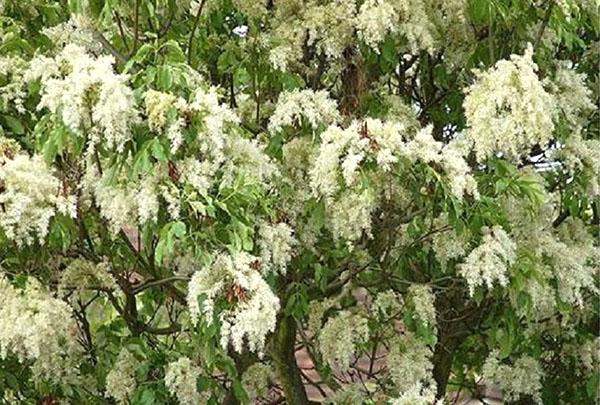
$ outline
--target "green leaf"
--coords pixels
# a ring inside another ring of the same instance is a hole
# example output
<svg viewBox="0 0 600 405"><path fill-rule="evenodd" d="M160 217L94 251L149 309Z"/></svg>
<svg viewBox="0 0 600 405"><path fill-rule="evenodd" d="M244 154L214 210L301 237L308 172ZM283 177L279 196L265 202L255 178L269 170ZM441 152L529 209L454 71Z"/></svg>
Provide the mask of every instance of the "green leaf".
<svg viewBox="0 0 600 405"><path fill-rule="evenodd" d="M156 83L160 90L164 91L168 91L172 87L173 83L173 76L169 66L160 65L157 69L157 74Z"/></svg>
<svg viewBox="0 0 600 405"><path fill-rule="evenodd" d="M19 119L16 118L8 115L3 115L2 118L5 124L14 134L21 135L25 133L25 128Z"/></svg>

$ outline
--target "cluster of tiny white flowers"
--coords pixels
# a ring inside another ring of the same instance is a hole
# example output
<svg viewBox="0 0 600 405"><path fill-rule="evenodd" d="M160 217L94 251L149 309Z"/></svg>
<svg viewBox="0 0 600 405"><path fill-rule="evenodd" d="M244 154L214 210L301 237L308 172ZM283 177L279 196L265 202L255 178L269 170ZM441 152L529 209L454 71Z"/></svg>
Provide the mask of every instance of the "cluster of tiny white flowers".
<svg viewBox="0 0 600 405"><path fill-rule="evenodd" d="M403 299L401 295L392 290L389 290L378 293L370 308L374 316L388 320L391 318L399 316L404 305Z"/></svg>
<svg viewBox="0 0 600 405"><path fill-rule="evenodd" d="M529 45L523 56L512 55L510 60L501 60L490 70L483 72L476 72L476 82L466 89L466 96L463 104L467 126L466 136L473 144L479 162L497 153L502 153L511 158L518 158L535 145L546 145L553 135L556 112L555 100L544 88L536 73L538 69L532 58L533 48Z"/></svg>
<svg viewBox="0 0 600 405"><path fill-rule="evenodd" d="M452 228L445 230L446 227L451 227L448 223L448 217L447 213L443 213L433 220L433 230L440 230L433 235L431 245L437 260L441 263L442 269L446 269L448 261L457 259L465 255L466 251L465 247L468 242L468 237L463 234L460 235Z"/></svg>
<svg viewBox="0 0 600 405"><path fill-rule="evenodd" d="M270 382L274 375L273 371L269 365L261 363L255 363L245 371L242 377L242 383L251 401L266 397L268 393Z"/></svg>
<svg viewBox="0 0 600 405"><path fill-rule="evenodd" d="M321 301L317 300L314 300L309 303L308 312L308 317L307 326L306 330L308 335L312 336L316 336L321 329L324 315L327 311L335 306L337 302L335 298L327 298Z"/></svg>
<svg viewBox="0 0 600 405"><path fill-rule="evenodd" d="M577 354L579 358L580 364L586 374L594 373L597 370L600 363L600 337L594 337L577 346Z"/></svg>
<svg viewBox="0 0 600 405"><path fill-rule="evenodd" d="M42 244L48 233L51 219L59 213L73 217L76 217L75 206L75 196L67 195L61 184L60 180L53 175L51 170L41 157L37 155L30 157L25 154L18 154L13 157L5 160L0 166L0 206L2 210L0 217L0 226L8 238L13 240L19 245L31 245L35 240Z"/></svg>
<svg viewBox="0 0 600 405"><path fill-rule="evenodd" d="M354 21L356 14L356 0L335 0L324 2L310 0L300 7L292 2L287 1L277 2L275 16L273 20L273 37L279 40L271 51L269 59L276 68L286 70L290 64L303 59L303 47L307 45L315 48L318 54L331 58L340 58L348 45L352 44L354 29Z"/></svg>
<svg viewBox="0 0 600 405"><path fill-rule="evenodd" d="M263 221L259 226L258 231L258 245L260 253L261 263L269 270L285 274L287 267L293 256L295 248L298 243L294 236L293 229L287 223L283 222L272 224Z"/></svg>
<svg viewBox="0 0 600 405"><path fill-rule="evenodd" d="M32 370L36 379L47 379L58 382L75 372L75 364L67 364L68 361L74 361L80 351L76 339L77 327L72 315L72 309L67 303L52 296L42 288L41 284L34 279L29 279L24 289L18 289L12 286L9 280L0 275L0 359L4 359L10 354L15 355L20 362L34 361Z"/></svg>
<svg viewBox="0 0 600 405"><path fill-rule="evenodd" d="M459 274L464 277L468 285L470 295L473 295L476 287L485 286L491 289L496 281L504 288L508 283L508 276L507 272L509 268L516 260L516 244L500 226L495 226L491 228L484 227L482 231L484 234L483 239L480 245L471 251L463 263L459 266Z"/></svg>
<svg viewBox="0 0 600 405"><path fill-rule="evenodd" d="M334 235L338 238L344 238L350 242L357 239L365 232L369 235L372 213L378 205L377 191L364 186L358 179L373 173L362 169L361 165L369 161L377 163L376 171L384 173L390 172L393 165L403 160L413 162L420 161L427 164L436 164L442 167L448 179L450 192L460 198L467 194L479 198L476 182L467 163L455 143L448 145L435 141L431 133L431 127L420 130L413 139L405 140L404 136L408 131L402 123L391 121L385 122L375 119L367 119L362 123L355 121L345 130L333 124L322 133L317 157L309 172L310 184L314 195L324 199ZM345 185L345 189L341 194L337 194Z"/></svg>
<svg viewBox="0 0 600 405"><path fill-rule="evenodd" d="M41 32L50 39L57 47L61 48L71 43L82 47L94 54L102 54L102 44L94 35L94 29L93 24L85 15L80 15L72 14L69 20L52 27L46 27Z"/></svg>
<svg viewBox="0 0 600 405"><path fill-rule="evenodd" d="M373 190L368 188L357 192L350 190L343 192L339 198L328 204L328 211L330 227L335 238L350 241L358 240L364 234L371 238L371 216L377 206L377 201Z"/></svg>
<svg viewBox="0 0 600 405"><path fill-rule="evenodd" d="M135 377L137 365L137 361L131 352L124 347L119 353L113 366L106 377L106 396L111 397L119 404L128 404L136 390L137 384Z"/></svg>
<svg viewBox="0 0 600 405"><path fill-rule="evenodd" d="M212 323L216 300L224 295L230 295L230 289L244 295L240 297L234 297L237 301L233 309L222 311L219 316L222 324L221 329L221 346L226 349L230 343L237 352L242 352L245 337L249 351L257 352L261 357L267 334L274 331L277 313L280 307L279 300L262 277L259 271L253 267L253 263L259 263L257 258L244 252L239 252L232 255L224 253L218 255L212 264L204 267L193 275L189 285L187 301L193 324L197 324L201 316L208 323ZM203 297L202 303L197 302L199 297Z"/></svg>
<svg viewBox="0 0 600 405"><path fill-rule="evenodd" d="M75 291L76 294L71 295L70 299L74 300L80 297L84 294L87 288L116 290L117 285L109 271L109 266L107 262L95 263L82 259L74 259L62 272L58 288L59 292Z"/></svg>
<svg viewBox="0 0 600 405"><path fill-rule="evenodd" d="M542 371L538 361L531 357L525 355L518 358L514 361L513 365L503 364L498 359L498 351L492 351L483 366L482 373L484 378L494 383L499 385L503 392L504 399L508 401L513 401L525 396L530 396L536 403L541 404L540 391L542 387Z"/></svg>
<svg viewBox="0 0 600 405"><path fill-rule="evenodd" d="M596 139L583 139L579 132L575 132L569 136L562 148L557 150L554 157L563 161L567 169L572 173L580 171L584 173L588 179L586 191L592 198L600 195L600 140Z"/></svg>
<svg viewBox="0 0 600 405"><path fill-rule="evenodd" d="M355 354L357 349L357 345L365 343L369 338L369 329L367 319L359 315L351 313L347 311L340 311L336 316L329 318L321 330L318 338L319 348L325 362L331 366L336 366L342 370L346 370L350 366L352 358Z"/></svg>
<svg viewBox="0 0 600 405"><path fill-rule="evenodd" d="M295 90L281 93L269 122L269 130L273 132L281 131L284 127L293 126L300 126L303 118L309 123L313 130L317 129L319 125L323 125L327 126L336 122L340 119L336 101L330 98L328 92L324 90L316 91L308 89L301 90L295 89Z"/></svg>
<svg viewBox="0 0 600 405"><path fill-rule="evenodd" d="M246 182L255 182L265 189L269 189L271 185L268 181L278 174L278 170L270 158L264 151L264 145L255 139L248 139L235 136L227 138L227 143L224 152L226 159L222 167L223 175L221 182L222 185L233 185L240 174Z"/></svg>
<svg viewBox="0 0 600 405"><path fill-rule="evenodd" d="M388 33L395 33L398 27L397 24L399 17L395 8L388 0L366 0L361 6L357 18L357 28L360 36L367 44L378 52L378 47L383 41Z"/></svg>
<svg viewBox="0 0 600 405"><path fill-rule="evenodd" d="M123 151L124 145L132 136L131 126L139 121L139 117L132 89L127 86L128 76L115 73L113 69L114 59L109 56L92 57L85 49L77 45L69 44L54 59L55 67L49 74L42 72L42 91L38 110L47 109L60 117L66 126L76 134L85 136L85 131L93 128L101 134L101 138L109 148L114 148L118 151Z"/></svg>
<svg viewBox="0 0 600 405"><path fill-rule="evenodd" d="M25 112L25 108L23 104L26 93L24 85L25 85L25 77L27 64L22 58L14 56L2 56L0 59L0 77L4 77L7 79L4 85L0 85L0 99L2 102L0 108L7 109L12 104L18 112L23 113Z"/></svg>
<svg viewBox="0 0 600 405"><path fill-rule="evenodd" d="M393 342L389 353L386 358L386 363L390 379L394 384L398 391L403 393L409 391L414 387L423 384L431 384L433 366L431 359L433 353L429 347L413 335L405 335Z"/></svg>
<svg viewBox="0 0 600 405"><path fill-rule="evenodd" d="M110 229L113 235L118 233L124 227L136 224L142 225L148 222L156 221L159 209L158 190L159 177L155 175L148 175L138 182L127 182L112 184L113 180L106 174L100 177L89 174L86 184L92 193L103 217L108 221Z"/></svg>
<svg viewBox="0 0 600 405"><path fill-rule="evenodd" d="M321 53L329 57L334 58L341 56L346 46L352 41L353 25L356 9L356 5L354 0L334 0L324 4L317 2L312 2L311 6L305 8L303 15L305 26L308 31L307 45L314 45L319 49Z"/></svg>
<svg viewBox="0 0 600 405"><path fill-rule="evenodd" d="M391 401L389 405L430 405L435 403L437 405L443 405L443 400L435 401L435 391L432 387L428 386L423 386L420 384L415 384L404 392L403 392L401 396Z"/></svg>
<svg viewBox="0 0 600 405"><path fill-rule="evenodd" d="M443 143L435 141L431 134L432 127L430 126L418 132L412 140L405 141L403 136L406 132L405 126L397 122L384 122L374 119L367 119L362 130L360 123L355 121L345 130L335 126L330 127L321 135L322 141L316 163L310 172L311 184L317 195L332 196L340 187L339 178L341 173L347 187L355 185L360 164L370 158L370 154L374 155L373 159L384 172L390 171L393 164L404 158L414 161L418 160L427 163L438 163L444 168L451 183L451 189L454 194L460 197L467 193L477 196L476 182L470 174L470 168L454 144L444 146Z"/></svg>
<svg viewBox="0 0 600 405"><path fill-rule="evenodd" d="M579 127L588 119L586 115L595 110L595 104L592 100L592 91L586 84L586 75L582 73L578 73L570 66L569 62L561 62L552 81L547 84L551 92L554 96L558 107L563 113L568 123L575 128Z"/></svg>
<svg viewBox="0 0 600 405"><path fill-rule="evenodd" d="M558 293L562 301L575 305L583 306L584 296L586 290L591 291L597 294L599 290L596 281L598 266L600 262L600 253L594 243L594 239L585 229L583 222L579 220L568 219L559 227L557 236L547 234L541 236L537 248L538 252L549 260L550 268L558 286Z"/></svg>
<svg viewBox="0 0 600 405"><path fill-rule="evenodd" d="M167 123L169 111L175 106L175 104L177 97L171 94L149 89L144 93L145 110L147 117L149 128L156 133L162 131Z"/></svg>
<svg viewBox="0 0 600 405"><path fill-rule="evenodd" d="M407 294L414 309L416 316L427 326L436 326L436 320L435 297L430 286L425 284L413 284L408 289Z"/></svg>
<svg viewBox="0 0 600 405"><path fill-rule="evenodd" d="M177 361L169 363L167 366L164 379L167 388L171 395L175 396L180 404L185 405L193 405L207 402L208 398L197 391L197 386L196 379L201 375L201 371L200 367L196 365L187 357L180 357Z"/></svg>
<svg viewBox="0 0 600 405"><path fill-rule="evenodd" d="M345 183L349 187L354 186L357 178L357 172L361 163L367 159L369 153L374 153L375 159L384 171L388 171L398 159L397 155L403 144L402 134L405 127L400 123L392 121L388 122L383 122L373 119L368 119L363 123L355 121L348 128L343 129L337 126L331 126L326 129L321 136L321 143L315 166L310 170L311 185L316 195L321 195L327 197L334 195L342 186L339 182L340 170Z"/></svg>

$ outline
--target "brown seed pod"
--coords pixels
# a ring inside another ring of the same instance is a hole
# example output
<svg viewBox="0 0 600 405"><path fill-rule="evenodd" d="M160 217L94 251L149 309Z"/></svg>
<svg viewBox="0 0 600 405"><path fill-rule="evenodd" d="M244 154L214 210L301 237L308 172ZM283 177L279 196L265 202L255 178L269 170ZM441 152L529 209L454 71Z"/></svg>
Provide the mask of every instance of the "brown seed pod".
<svg viewBox="0 0 600 405"><path fill-rule="evenodd" d="M242 287L236 284L234 284L225 292L225 296L228 302L232 303L235 302L245 302L247 299L247 294L246 290Z"/></svg>
<svg viewBox="0 0 600 405"><path fill-rule="evenodd" d="M168 164L168 172L169 176L172 180L176 182L179 181L180 175L180 174L175 164L171 161L169 161Z"/></svg>
<svg viewBox="0 0 600 405"><path fill-rule="evenodd" d="M261 270L262 266L261 262L258 259L251 262L249 266L254 270L259 271Z"/></svg>

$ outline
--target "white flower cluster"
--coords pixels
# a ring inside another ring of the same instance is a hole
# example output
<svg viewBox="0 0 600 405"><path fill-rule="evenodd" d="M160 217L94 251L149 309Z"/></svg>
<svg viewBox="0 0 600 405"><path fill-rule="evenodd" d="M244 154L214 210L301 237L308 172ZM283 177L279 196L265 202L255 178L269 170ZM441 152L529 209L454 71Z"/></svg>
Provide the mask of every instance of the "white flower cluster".
<svg viewBox="0 0 600 405"><path fill-rule="evenodd" d="M58 287L59 293L66 293L72 291L75 293L70 295L69 299L73 302L81 298L84 294L91 295L85 291L88 289L100 289L117 290L117 284L110 273L109 264L105 262L99 263L95 263L82 259L75 259L70 263L62 273Z"/></svg>
<svg viewBox="0 0 600 405"><path fill-rule="evenodd" d="M397 32L399 16L397 10L392 2L385 0L366 0L361 6L357 18L357 27L359 34L363 41L378 52L378 46L384 41L386 34Z"/></svg>
<svg viewBox="0 0 600 405"><path fill-rule="evenodd" d="M583 172L587 178L588 183L586 191L592 197L600 196L600 140L596 139L583 139L579 132L575 132L568 137L563 147L555 152L555 158L562 160L567 168L572 173L579 172Z"/></svg>
<svg viewBox="0 0 600 405"><path fill-rule="evenodd" d="M224 151L226 159L222 167L223 175L221 182L221 186L226 185L233 185L240 175L243 177L245 182L255 182L265 189L270 189L271 185L269 181L278 174L277 168L269 157L264 151L264 145L260 143L255 139L248 139L236 136L232 136L227 139L226 147Z"/></svg>
<svg viewBox="0 0 600 405"><path fill-rule="evenodd" d="M378 192L371 187L365 186L360 180L367 176L390 173L394 165L402 161L417 162L439 166L443 169L449 184L450 192L461 199L466 193L478 197L477 184L470 172L470 168L455 144L445 145L434 140L431 134L431 126L419 131L413 139L407 140L403 137L409 132L402 123L391 121L385 122L375 119L367 119L362 123L355 121L345 129L335 126L328 127L322 134L317 158L309 173L311 187L315 196L324 198L332 231L335 237L352 241L358 239L363 233L370 234L371 215L378 206ZM369 163L376 168L363 169ZM346 188L340 195L339 190Z"/></svg>
<svg viewBox="0 0 600 405"><path fill-rule="evenodd" d="M272 224L263 221L259 226L258 231L258 245L260 253L261 262L268 270L285 274L288 264L291 260L294 254L294 250L298 243L293 234L293 229L287 223L283 222Z"/></svg>
<svg viewBox="0 0 600 405"><path fill-rule="evenodd" d="M242 377L242 383L251 401L255 401L258 399L267 397L270 383L274 376L273 370L269 365L261 363L255 363L245 371Z"/></svg>
<svg viewBox="0 0 600 405"><path fill-rule="evenodd" d="M94 35L94 30L93 23L86 16L73 14L68 21L59 24L52 27L43 28L42 33L50 39L54 45L61 48L71 43L82 47L91 53L97 55L102 53L102 44Z"/></svg>
<svg viewBox="0 0 600 405"><path fill-rule="evenodd" d="M596 294L600 292L597 283L598 264L600 264L600 252L594 244L594 239L586 230L582 221L578 220L568 219L558 228L558 235L545 234L541 236L537 248L538 253L547 258L550 270L546 272L546 276L556 279L560 299L572 305L583 306L585 291L590 291Z"/></svg>
<svg viewBox="0 0 600 405"><path fill-rule="evenodd" d="M292 91L282 92L279 96L275 109L269 121L269 131L274 132L281 131L284 127L293 126L300 126L304 118L314 131L321 125L327 126L332 124L338 122L340 118L336 101L330 98L328 92L324 90L316 91L308 89L300 90L296 89Z"/></svg>
<svg viewBox="0 0 600 405"><path fill-rule="evenodd" d="M201 375L201 371L200 367L196 365L187 357L180 357L177 361L169 363L167 366L164 379L166 387L171 394L177 398L179 404L186 405L192 405L204 403L209 399L197 391L197 378Z"/></svg>
<svg viewBox="0 0 600 405"><path fill-rule="evenodd" d="M42 244L48 233L51 219L59 213L75 217L75 197L62 187L60 180L53 175L51 170L41 157L36 155L31 157L25 154L19 153L0 162L0 226L8 238L13 240L19 245L30 245L36 241Z"/></svg>
<svg viewBox="0 0 600 405"><path fill-rule="evenodd" d="M350 190L343 192L339 198L327 204L328 215L329 215L330 228L335 238L345 240L350 242L357 240L364 234L371 238L371 217L377 206L377 202L375 194L372 189L367 188L357 192Z"/></svg>
<svg viewBox="0 0 600 405"><path fill-rule="evenodd" d="M20 362L33 361L32 371L36 380L51 380L59 382L77 372L74 363L80 352L76 337L77 327L72 315L72 308L65 302L51 296L47 291L43 290L41 284L34 279L29 279L24 289L20 289L13 287L8 279L0 275L0 359L4 359L10 354L15 356Z"/></svg>
<svg viewBox="0 0 600 405"><path fill-rule="evenodd" d="M405 335L392 342L390 351L386 358L386 363L390 379L398 391L402 393L411 392L416 387L420 388L426 385L433 386L432 374L433 366L431 359L433 353L429 347L413 335Z"/></svg>
<svg viewBox="0 0 600 405"><path fill-rule="evenodd" d="M137 388L137 384L135 376L138 363L137 361L131 352L124 347L119 353L115 362L112 368L106 376L106 396L111 397L119 404L128 404L132 398L133 394Z"/></svg>
<svg viewBox="0 0 600 405"><path fill-rule="evenodd" d="M390 405L430 405L435 403L437 405L443 405L443 400L435 401L436 394L434 388L427 386L425 387L420 384L415 384L404 392L399 398L393 399L390 403Z"/></svg>
<svg viewBox="0 0 600 405"><path fill-rule="evenodd" d="M560 63L553 80L548 83L551 92L554 96L558 107L564 115L568 123L574 128L578 128L585 123L588 118L588 114L592 112L596 107L592 99L592 90L586 84L586 75L575 71L568 62L563 62Z"/></svg>
<svg viewBox="0 0 600 405"><path fill-rule="evenodd" d="M498 359L498 352L493 350L484 364L482 370L483 377L491 382L499 385L503 392L504 399L508 401L513 401L525 396L529 396L535 403L542 404L540 393L542 386L542 371L538 362L533 358L525 355L518 358L514 361L513 365L503 364Z"/></svg>
<svg viewBox="0 0 600 405"><path fill-rule="evenodd" d="M145 110L150 130L157 132L161 131L166 127L169 112L176 106L177 97L171 94L149 89L144 93Z"/></svg>
<svg viewBox="0 0 600 405"><path fill-rule="evenodd" d="M508 269L515 262L517 257L516 252L517 247L515 243L503 229L499 226L495 226L490 229L486 227L482 228L483 239L480 245L471 251L463 263L459 266L459 274L466 279L470 295L473 295L476 287L485 286L491 289L496 281L504 288L508 283Z"/></svg>
<svg viewBox="0 0 600 405"><path fill-rule="evenodd" d="M510 60L501 60L490 70L483 72L476 72L476 82L466 89L466 96L463 105L465 112L467 126L466 137L473 144L478 160L481 161L497 153L502 153L508 157L516 159L536 145L545 146L553 136L556 105L554 98L544 88L536 73L539 67L533 62L533 48L529 45L523 56L512 55Z"/></svg>
<svg viewBox="0 0 600 405"><path fill-rule="evenodd" d="M472 176L470 167L464 157L462 145L458 142L452 142L445 145L441 142L435 141L432 135L432 126L429 126L417 132L414 139L407 143L405 154L412 160L418 160L425 163L439 165L444 171L449 187L451 193L460 199L467 194L478 200L479 194L475 178Z"/></svg>
<svg viewBox="0 0 600 405"><path fill-rule="evenodd" d="M87 131L93 130L91 142L104 141L109 148L114 148L119 152L123 151L125 143L132 137L131 128L139 119L133 92L127 85L128 76L115 73L113 69L114 59L109 56L92 57L85 49L75 44L68 44L52 61L45 57L34 58L31 63L29 79L37 79L35 72L40 75L42 88L39 110L46 108L61 118L65 125L77 135L85 136Z"/></svg>
<svg viewBox="0 0 600 405"><path fill-rule="evenodd" d="M216 300L224 298L235 305L233 309L222 311L219 315L222 324L221 329L221 344L224 349L230 343L237 352L242 352L245 337L248 349L261 355L264 347L266 335L275 329L277 313L280 307L279 300L262 277L255 263L260 263L257 258L244 252L239 252L232 255L225 253L219 254L211 265L204 267L193 275L189 285L187 300L193 324L197 324L201 316L208 323L212 323Z"/></svg>
<svg viewBox="0 0 600 405"><path fill-rule="evenodd" d="M0 105L0 110L6 110L10 105L14 105L15 109L21 113L25 113L25 108L23 103L26 96L25 85L25 79L24 77L27 63L22 58L14 56L2 56L0 59L0 78L5 78L6 80L1 81L6 84L0 85L0 100L3 102Z"/></svg>
<svg viewBox="0 0 600 405"><path fill-rule="evenodd" d="M402 33L406 38L412 53L417 53L421 50L432 52L436 44L436 28L432 20L432 10L428 6L427 1L407 0L367 0L360 8L357 18L357 27L360 35L366 44L377 50L388 33Z"/></svg>
<svg viewBox="0 0 600 405"><path fill-rule="evenodd" d="M328 319L321 330L318 338L319 348L325 362L333 367L336 366L341 370L345 370L350 366L352 358L355 354L357 349L357 345L367 342L369 338L369 329L367 319L359 315L351 313L347 311L340 311L337 315Z"/></svg>
<svg viewBox="0 0 600 405"><path fill-rule="evenodd" d="M468 236L464 234L458 234L457 231L449 226L447 213L443 213L433 220L433 230L441 230L434 234L431 240L431 245L437 259L440 263L443 270L445 270L448 262L451 260L455 260L465 255L466 251L465 247L468 243Z"/></svg>
<svg viewBox="0 0 600 405"><path fill-rule="evenodd" d="M371 307L371 311L374 316L378 318L382 318L388 321L399 316L404 305L403 299L401 295L392 290L389 290L378 293Z"/></svg>
<svg viewBox="0 0 600 405"><path fill-rule="evenodd" d="M415 313L419 320L427 326L435 327L436 320L435 297L430 286L425 284L413 284L408 289L407 294L412 305Z"/></svg>
<svg viewBox="0 0 600 405"><path fill-rule="evenodd" d="M86 185L93 195L96 203L100 209L101 215L108 221L112 234L116 235L124 227L138 224L142 225L148 222L156 221L159 208L158 190L159 176L148 174L139 182L133 182L125 181L112 184L115 180L110 177L108 173L97 177L91 171L86 181Z"/></svg>
<svg viewBox="0 0 600 405"><path fill-rule="evenodd" d="M352 44L354 29L354 21L356 13L356 0L333 0L325 2L312 0L302 3L293 0L276 2L276 10L273 23L272 37L279 39L271 51L269 58L274 67L284 71L288 69L289 65L302 59L304 46L314 47L317 53L329 58L339 58L348 45Z"/></svg>

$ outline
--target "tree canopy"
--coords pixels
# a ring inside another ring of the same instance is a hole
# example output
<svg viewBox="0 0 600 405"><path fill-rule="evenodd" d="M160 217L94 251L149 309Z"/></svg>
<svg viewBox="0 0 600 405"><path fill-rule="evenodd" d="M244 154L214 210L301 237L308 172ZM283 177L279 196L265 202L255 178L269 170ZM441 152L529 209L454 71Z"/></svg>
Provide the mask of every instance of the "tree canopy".
<svg viewBox="0 0 600 405"><path fill-rule="evenodd" d="M506 403L583 404L599 400L600 129L599 112L600 3L596 0L0 0L0 403L146 404L306 404L316 401L333 404L454 404L461 396L483 398L487 387L498 386Z"/></svg>

